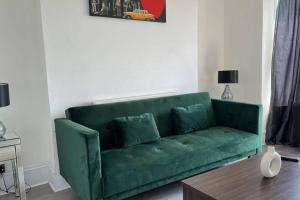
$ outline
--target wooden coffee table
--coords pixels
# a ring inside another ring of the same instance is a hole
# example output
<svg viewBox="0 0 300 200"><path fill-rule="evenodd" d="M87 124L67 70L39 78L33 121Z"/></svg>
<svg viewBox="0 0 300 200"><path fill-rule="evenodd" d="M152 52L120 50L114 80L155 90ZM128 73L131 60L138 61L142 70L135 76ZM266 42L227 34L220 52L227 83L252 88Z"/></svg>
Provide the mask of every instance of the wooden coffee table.
<svg viewBox="0 0 300 200"><path fill-rule="evenodd" d="M276 178L268 179L263 177L260 172L260 164L261 156L256 156L249 159L221 168L199 175L193 177L182 181L184 200L300 200L300 163L288 162L283 161L280 174Z"/></svg>

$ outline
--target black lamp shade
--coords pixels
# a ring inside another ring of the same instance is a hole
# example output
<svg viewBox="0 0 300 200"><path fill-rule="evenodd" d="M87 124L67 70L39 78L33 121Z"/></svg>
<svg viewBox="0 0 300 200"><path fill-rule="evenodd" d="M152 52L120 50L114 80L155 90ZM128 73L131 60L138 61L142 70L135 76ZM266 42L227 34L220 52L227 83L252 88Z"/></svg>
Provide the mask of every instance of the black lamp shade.
<svg viewBox="0 0 300 200"><path fill-rule="evenodd" d="M0 83L0 107L4 107L10 105L9 90L9 85L6 83Z"/></svg>
<svg viewBox="0 0 300 200"><path fill-rule="evenodd" d="M219 71L218 74L218 83L223 83L227 84L234 83L238 83L238 70L227 70L225 71Z"/></svg>

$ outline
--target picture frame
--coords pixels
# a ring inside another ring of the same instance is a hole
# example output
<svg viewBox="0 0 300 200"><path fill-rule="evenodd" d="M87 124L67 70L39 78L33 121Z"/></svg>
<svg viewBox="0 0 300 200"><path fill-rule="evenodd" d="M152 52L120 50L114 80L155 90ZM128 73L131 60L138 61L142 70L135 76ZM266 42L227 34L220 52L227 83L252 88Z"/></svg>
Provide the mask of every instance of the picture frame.
<svg viewBox="0 0 300 200"><path fill-rule="evenodd" d="M90 16L105 17L124 19L133 20L166 23L166 0L89 0L89 10Z"/></svg>

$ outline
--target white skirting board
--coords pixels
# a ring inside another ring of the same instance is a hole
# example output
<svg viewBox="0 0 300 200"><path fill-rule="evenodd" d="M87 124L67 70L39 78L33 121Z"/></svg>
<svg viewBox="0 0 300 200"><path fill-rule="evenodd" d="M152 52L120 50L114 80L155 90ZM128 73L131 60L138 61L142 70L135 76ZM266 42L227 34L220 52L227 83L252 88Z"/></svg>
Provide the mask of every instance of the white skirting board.
<svg viewBox="0 0 300 200"><path fill-rule="evenodd" d="M44 165L35 166L33 167L29 167L24 169L25 181L28 184L32 187L38 186L40 185L47 184L49 181L49 174L50 176L49 166L48 164L44 164ZM8 172L4 174L4 175L7 186L9 187L13 185L13 175L11 171ZM4 186L1 177L0 183L0 187L4 190ZM5 194L4 192L0 192L0 195L4 195Z"/></svg>
<svg viewBox="0 0 300 200"><path fill-rule="evenodd" d="M25 182L31 186L32 187L41 186L39 185L49 184L53 191L57 192L70 188L69 184L67 183L61 175L57 174L51 174L48 165L41 165L35 167L25 168L24 172L25 176ZM4 174L6 184L9 187L13 185L13 175L11 171ZM0 182L0 187L4 190L4 186L1 177ZM1 191L0 191L0 196L7 194ZM28 187L27 185L26 188Z"/></svg>
<svg viewBox="0 0 300 200"><path fill-rule="evenodd" d="M60 174L52 174L51 179L50 177L49 184L50 186L54 192L57 192L70 188L70 186Z"/></svg>

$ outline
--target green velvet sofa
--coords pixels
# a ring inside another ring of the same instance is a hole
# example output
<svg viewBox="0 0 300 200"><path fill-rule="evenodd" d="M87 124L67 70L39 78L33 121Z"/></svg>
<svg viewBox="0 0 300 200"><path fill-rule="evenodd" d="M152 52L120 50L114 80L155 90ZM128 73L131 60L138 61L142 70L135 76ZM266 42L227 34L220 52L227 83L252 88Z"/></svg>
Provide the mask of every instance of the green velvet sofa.
<svg viewBox="0 0 300 200"><path fill-rule="evenodd" d="M218 100L211 100L208 93L196 93L183 95L109 104L77 107L66 109L66 119L56 119L55 122L60 170L61 174L71 186L81 200L122 199L198 174L212 169L241 158L254 155L261 151L262 145L262 107L257 105ZM117 148L112 131L111 122L113 118L124 116L133 116L148 112L154 115L161 139L152 143L142 144L127 148ZM180 106L187 106L200 103L206 106L208 114L209 129L183 135L175 135L172 128L171 109Z"/></svg>

